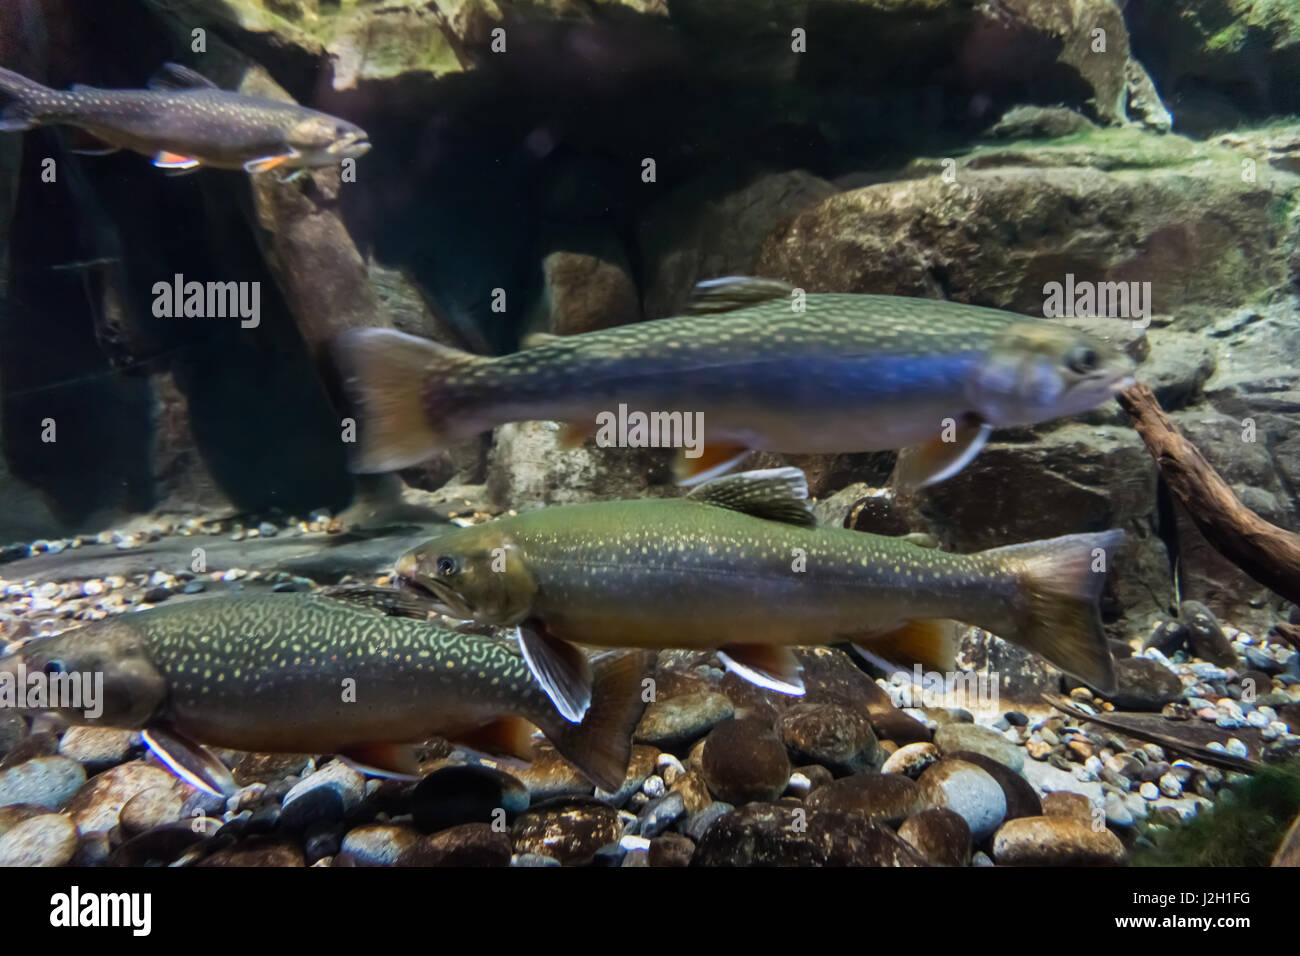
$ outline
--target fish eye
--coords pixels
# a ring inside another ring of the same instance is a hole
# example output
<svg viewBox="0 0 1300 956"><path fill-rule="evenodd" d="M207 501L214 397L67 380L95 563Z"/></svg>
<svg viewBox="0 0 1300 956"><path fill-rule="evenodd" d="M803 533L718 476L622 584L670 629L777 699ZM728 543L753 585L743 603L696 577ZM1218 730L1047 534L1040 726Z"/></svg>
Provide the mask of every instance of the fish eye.
<svg viewBox="0 0 1300 956"><path fill-rule="evenodd" d="M65 673L66 669L63 661L57 659L53 659L45 663L42 671L47 675L55 675Z"/></svg>
<svg viewBox="0 0 1300 956"><path fill-rule="evenodd" d="M1078 346L1070 350L1066 357L1066 364L1073 371L1081 374L1085 374L1094 370L1098 367L1100 358L1096 350L1088 346Z"/></svg>
<svg viewBox="0 0 1300 956"><path fill-rule="evenodd" d="M436 562L436 569L438 574L444 576L449 576L455 573L457 569L457 563L455 559L449 556L440 556Z"/></svg>

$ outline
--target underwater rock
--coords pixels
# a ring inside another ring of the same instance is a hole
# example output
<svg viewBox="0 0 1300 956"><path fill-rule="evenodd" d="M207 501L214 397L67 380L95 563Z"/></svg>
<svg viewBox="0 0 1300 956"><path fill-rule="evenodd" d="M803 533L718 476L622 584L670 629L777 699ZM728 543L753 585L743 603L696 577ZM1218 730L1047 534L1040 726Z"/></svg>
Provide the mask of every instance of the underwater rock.
<svg viewBox="0 0 1300 956"><path fill-rule="evenodd" d="M692 862L692 866L910 866L925 865L922 857L908 844L887 828L857 816L765 803L754 803L727 813L714 822L699 840Z"/></svg>
<svg viewBox="0 0 1300 956"><path fill-rule="evenodd" d="M1126 65L1127 105L1130 118L1139 122L1147 128L1159 133L1168 133L1172 128L1174 119L1161 101L1153 80L1142 65L1135 59L1130 57Z"/></svg>
<svg viewBox="0 0 1300 956"><path fill-rule="evenodd" d="M1035 789L1021 773L1014 770L1005 763L981 753L967 750L956 750L946 756L978 766L995 779L1003 793L1006 804L1005 820L1026 816L1036 816L1042 813L1041 802Z"/></svg>
<svg viewBox="0 0 1300 956"><path fill-rule="evenodd" d="M657 699L648 705L634 734L634 740L640 743L650 744L665 750L671 750L703 737L715 724L732 716L735 708L726 695L710 692L697 692Z"/></svg>
<svg viewBox="0 0 1300 956"><path fill-rule="evenodd" d="M908 817L924 808L919 786L909 778L901 774L860 773L833 781L819 788L809 795L804 804L810 809L825 810L861 816L880 823L896 826Z"/></svg>
<svg viewBox="0 0 1300 956"><path fill-rule="evenodd" d="M201 867L304 867L306 863L302 850L298 845L278 838L266 837L257 837L226 848L219 849L196 864Z"/></svg>
<svg viewBox="0 0 1300 956"><path fill-rule="evenodd" d="M993 832L1004 820L1007 809L1006 799L1000 785L987 771L969 762L945 758L926 770L918 780L921 795L927 806L947 808L959 814L970 827L973 838L978 842Z"/></svg>
<svg viewBox="0 0 1300 956"><path fill-rule="evenodd" d="M395 866L417 846L421 838L420 833L411 827L395 825L366 824L350 830L342 840L340 852L348 854L356 866Z"/></svg>
<svg viewBox="0 0 1300 956"><path fill-rule="evenodd" d="M64 757L47 756L31 759L0 772L0 806L19 804L31 804L53 809L61 809L79 792L86 780L86 773L80 764Z"/></svg>
<svg viewBox="0 0 1300 956"><path fill-rule="evenodd" d="M869 292L950 299L1042 315L1046 281L1064 282L1067 271L1087 281L1150 281L1152 314L1178 314L1180 325L1218 309L1233 308L1286 281L1285 237L1295 228L1277 214L1276 201L1294 195L1300 181L1283 174L1242 182L1240 155L1233 150L1124 128L1048 143L979 146L958 159L950 182L938 160L915 161L901 178L835 195L802 212L767 236L755 268L760 274L789 281L809 291ZM1068 269L1062 265L1061 248L1069 247Z"/></svg>
<svg viewBox="0 0 1300 956"><path fill-rule="evenodd" d="M60 740L58 754L83 764L91 775L123 762L136 744L137 737L134 732L101 727L83 726L73 726L66 731Z"/></svg>
<svg viewBox="0 0 1300 956"><path fill-rule="evenodd" d="M922 857L932 864L944 866L964 866L969 865L972 847L972 839L970 829L965 820L954 811L942 808L934 808L920 811L903 822L898 831L899 837L913 846Z"/></svg>
<svg viewBox="0 0 1300 956"><path fill-rule="evenodd" d="M997 761L1017 772L1024 768L1025 752L1020 748L997 732L974 724L949 723L937 728L934 737L934 744L946 757L957 751L972 751Z"/></svg>
<svg viewBox="0 0 1300 956"><path fill-rule="evenodd" d="M492 825L485 823L465 823L422 838L402 858L399 865L425 867L454 867L509 866L512 854L511 838L507 832L495 830Z"/></svg>
<svg viewBox="0 0 1300 956"><path fill-rule="evenodd" d="M340 760L333 760L298 783L287 792L283 800L280 822L286 830L302 830L313 824L340 820L362 801L365 793L365 780L362 774Z"/></svg>
<svg viewBox="0 0 1300 956"><path fill-rule="evenodd" d="M1179 605L1178 613L1179 621L1186 627L1189 649L1198 657L1221 666L1238 667L1240 663L1232 644L1212 612L1201 602L1186 600Z"/></svg>
<svg viewBox="0 0 1300 956"><path fill-rule="evenodd" d="M1117 661L1115 669L1117 684L1117 690L1107 698L1120 710L1160 711L1167 703L1183 698L1184 688L1179 676L1157 661L1142 657L1133 657Z"/></svg>
<svg viewBox="0 0 1300 956"><path fill-rule="evenodd" d="M544 314L533 326L539 330L561 335L576 334L640 321L642 317L640 300L625 253L616 236L592 229L582 231L570 229L550 239L551 250L542 257L543 289L541 307Z"/></svg>
<svg viewBox="0 0 1300 956"><path fill-rule="evenodd" d="M695 849L695 843L687 837L676 833L666 833L650 840L648 864L653 867L684 867L690 865Z"/></svg>
<svg viewBox="0 0 1300 956"><path fill-rule="evenodd" d="M89 780L66 805L65 810L72 818L82 836L96 832L106 832L118 825L121 810L133 798L147 790L156 788L164 792L183 793L187 788L171 773L159 767L137 760L117 766Z"/></svg>
<svg viewBox="0 0 1300 956"><path fill-rule="evenodd" d="M768 724L758 719L739 719L733 717L718 723L705 739L702 764L702 771L709 790L717 799L736 804L776 800L785 789L792 771L785 746Z"/></svg>
<svg viewBox="0 0 1300 956"><path fill-rule="evenodd" d="M1092 820L1092 803L1088 797L1080 793L1061 790L1063 791L1051 791L1043 795L1041 802L1042 812L1033 816L1059 817L1063 816L1088 821Z"/></svg>
<svg viewBox="0 0 1300 956"><path fill-rule="evenodd" d="M415 787L411 795L411 811L416 827L425 832L437 832L464 823L490 821L498 807L513 815L528 808L530 797L529 792L518 779L494 768L474 766L448 766L429 772Z"/></svg>
<svg viewBox="0 0 1300 956"><path fill-rule="evenodd" d="M837 704L797 704L780 717L778 728L793 761L820 764L838 773L853 773L876 767L883 760L870 721L860 714Z"/></svg>
<svg viewBox="0 0 1300 956"><path fill-rule="evenodd" d="M1125 849L1119 838L1104 827L1098 830L1085 820L1068 815L1023 818L1010 821L998 830L993 842L993 858L998 865L1015 866L1102 866L1121 865L1125 859Z"/></svg>
<svg viewBox="0 0 1300 956"><path fill-rule="evenodd" d="M881 768L883 774L901 773L915 780L929 766L941 759L941 754L934 744L927 742L921 742L903 746L888 757Z"/></svg>
<svg viewBox="0 0 1300 956"><path fill-rule="evenodd" d="M1099 128L1096 124L1080 113L1064 107L1018 106L1007 111L984 135L991 138L1012 140L1029 139L1053 139Z"/></svg>
<svg viewBox="0 0 1300 956"><path fill-rule="evenodd" d="M580 805L568 807L534 808L521 815L513 824L512 831L514 850L518 853L535 853L552 857L567 865L583 865L590 862L601 848L617 841L622 834L622 822L616 809L600 805Z"/></svg>
<svg viewBox="0 0 1300 956"><path fill-rule="evenodd" d="M118 817L118 822L124 836L128 838L137 836L155 828L174 823L180 819L183 805L181 793L174 787L151 787L137 793L123 804Z"/></svg>
<svg viewBox="0 0 1300 956"><path fill-rule="evenodd" d="M24 820L0 835L0 867L52 867L63 866L70 862L77 848L78 838L77 828L67 814L44 814Z"/></svg>

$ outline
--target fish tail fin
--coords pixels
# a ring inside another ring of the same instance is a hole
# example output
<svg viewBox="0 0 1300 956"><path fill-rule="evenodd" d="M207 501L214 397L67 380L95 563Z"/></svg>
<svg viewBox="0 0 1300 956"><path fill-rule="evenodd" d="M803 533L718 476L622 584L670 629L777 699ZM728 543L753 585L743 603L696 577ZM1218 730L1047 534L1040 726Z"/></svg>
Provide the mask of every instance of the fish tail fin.
<svg viewBox="0 0 1300 956"><path fill-rule="evenodd" d="M1009 573L1017 579L1018 593L1009 612L1010 617L988 628L996 634L1044 657L1053 665L1105 694L1115 691L1116 680L1114 665L1101 622L1098 603L1108 567L1124 537L1123 530L1115 529L1102 532L1076 534L982 551L980 557L1004 574Z"/></svg>
<svg viewBox="0 0 1300 956"><path fill-rule="evenodd" d="M569 723L554 709L537 721L558 752L608 793L617 791L625 779L631 755L632 735L645 709L643 681L651 672L656 656L650 651L620 651L603 654L592 661L593 687L591 703L581 723Z"/></svg>
<svg viewBox="0 0 1300 956"><path fill-rule="evenodd" d="M15 132L28 130L41 125L49 108L62 94L11 70L0 68L0 132Z"/></svg>
<svg viewBox="0 0 1300 956"><path fill-rule="evenodd" d="M333 353L347 392L361 414L360 449L352 464L353 471L365 473L394 471L426 460L447 443L443 423L448 411L438 400L439 380L448 373L485 359L435 342L388 329L361 328L344 331L333 343Z"/></svg>

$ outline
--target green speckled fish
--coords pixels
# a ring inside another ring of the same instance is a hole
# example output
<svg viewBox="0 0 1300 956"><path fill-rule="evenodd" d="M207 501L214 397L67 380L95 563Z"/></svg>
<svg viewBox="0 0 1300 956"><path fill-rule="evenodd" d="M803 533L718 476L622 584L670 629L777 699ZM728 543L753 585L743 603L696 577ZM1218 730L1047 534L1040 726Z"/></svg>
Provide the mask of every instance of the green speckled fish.
<svg viewBox="0 0 1300 956"><path fill-rule="evenodd" d="M9 70L0 69L0 131L21 131L52 124L79 128L115 149L128 149L152 157L156 166L184 171L204 166L260 172L276 168L297 169L327 166L362 155L371 148L365 131L344 120L293 104L221 90L199 73L177 64L166 64L144 90L109 90L78 86L68 91L56 91Z"/></svg>
<svg viewBox="0 0 1300 956"><path fill-rule="evenodd" d="M956 650L952 628L938 624L951 619L981 627L1034 652L1099 690L1113 690L1115 673L1096 604L1108 565L1124 534L1117 530L1065 536L966 555L925 548L906 540L816 525L808 507L804 477L797 469L783 468L718 478L681 499L612 501L553 507L448 532L401 557L396 570L406 583L443 601L455 614L518 629L522 647L544 683L557 674L580 687L582 661L568 642L606 646L721 649L725 666L762 685L796 694L803 690L790 646L854 640L892 663L919 663L951 673Z"/></svg>
<svg viewBox="0 0 1300 956"><path fill-rule="evenodd" d="M624 779L633 730L644 708L641 686L651 655L608 654L593 661L596 690L580 724L559 715L511 642L445 630L425 622L389 616L321 596L289 595L219 597L116 616L55 637L31 642L14 655L0 659L0 675L103 674L102 714L90 721L80 709L58 709L72 722L145 730L148 743L182 778L211 791L229 791L229 776L203 745L261 752L338 753L365 767L411 775L416 769L413 749L404 748L435 735L526 756L533 724L539 727L562 754L603 788L615 791Z"/></svg>
<svg viewBox="0 0 1300 956"><path fill-rule="evenodd" d="M341 335L334 350L362 418L360 452L353 466L360 471L389 471L419 462L444 445L511 421L554 420L570 423L575 436L595 433L598 414L614 412L620 404L645 413L701 413L707 452L681 461L693 481L721 472L749 448L791 453L851 452L916 447L901 459L896 481L911 488L948 478L975 457L993 427L1031 424L1091 409L1131 382L1133 364L1127 356L1091 336L1050 321L945 301L880 295L804 294L782 282L738 277L700 284L688 315L563 337L542 336L534 348L497 358L480 357L389 330L355 329Z"/></svg>

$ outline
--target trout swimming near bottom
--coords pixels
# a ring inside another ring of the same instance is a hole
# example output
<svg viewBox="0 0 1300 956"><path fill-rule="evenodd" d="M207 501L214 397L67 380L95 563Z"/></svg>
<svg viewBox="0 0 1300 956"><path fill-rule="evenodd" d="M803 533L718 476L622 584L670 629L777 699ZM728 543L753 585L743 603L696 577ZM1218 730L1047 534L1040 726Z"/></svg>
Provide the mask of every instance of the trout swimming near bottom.
<svg viewBox="0 0 1300 956"><path fill-rule="evenodd" d="M55 711L71 722L143 730L147 745L182 779L209 792L234 792L229 773L203 745L259 752L336 753L368 769L412 775L418 771L413 746L433 735L526 758L534 724L567 759L605 790L617 790L626 775L633 731L644 709L641 684L653 658L648 653L606 654L592 661L596 687L581 723L567 721L556 710L511 642L447 630L426 622L390 616L316 595L225 596L119 615L49 638L35 640L0 661L0 699L22 679L58 677L66 687L70 675L102 675L102 694L92 719L83 705L26 707L27 712Z"/></svg>
<svg viewBox="0 0 1300 956"><path fill-rule="evenodd" d="M1118 530L1070 535L967 554L948 553L901 539L815 524L802 471L784 468L736 474L702 485L685 498L597 502L551 507L450 531L412 550L398 561L397 572L406 584L439 599L457 616L517 629L523 651L561 710L581 711L589 683L576 643L610 647L698 648L718 650L725 666L759 684L789 693L804 692L791 646L851 641L895 665L919 663L946 673L955 670L956 640L949 620L980 627L1044 657L1058 668L1104 692L1114 690L1114 669L1097 606L1106 571L1124 534Z"/></svg>

